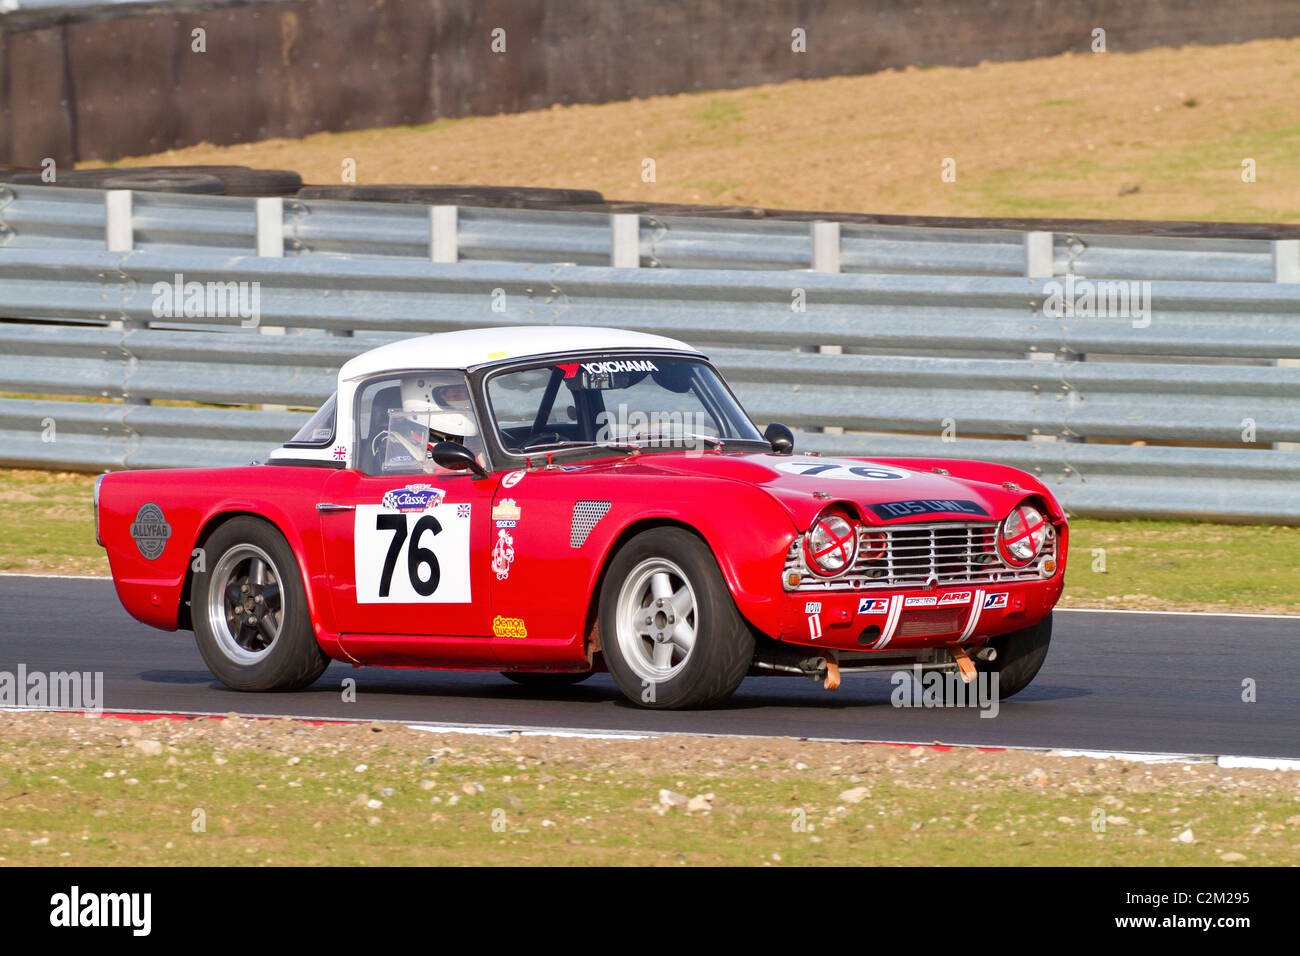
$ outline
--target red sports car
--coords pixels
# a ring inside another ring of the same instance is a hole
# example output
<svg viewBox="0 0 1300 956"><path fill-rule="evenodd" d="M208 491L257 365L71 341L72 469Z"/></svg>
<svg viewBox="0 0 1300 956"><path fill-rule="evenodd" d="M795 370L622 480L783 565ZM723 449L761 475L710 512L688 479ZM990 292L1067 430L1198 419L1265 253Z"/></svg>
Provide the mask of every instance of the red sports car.
<svg viewBox="0 0 1300 956"><path fill-rule="evenodd" d="M790 429L775 423L760 433L705 355L673 339L603 328L490 328L425 336L373 349L341 367L336 394L263 465L108 473L95 486L96 537L107 550L119 598L133 617L163 630L192 629L211 672L233 689L295 690L315 682L332 659L363 665L499 671L524 684L571 683L606 669L627 698L651 707L698 707L723 701L747 675L788 673L837 684L841 671L908 668L996 672L1003 698L1029 684L1045 657L1065 566L1067 527L1062 507L1035 477L1001 465L948 459L846 459L794 453Z"/></svg>

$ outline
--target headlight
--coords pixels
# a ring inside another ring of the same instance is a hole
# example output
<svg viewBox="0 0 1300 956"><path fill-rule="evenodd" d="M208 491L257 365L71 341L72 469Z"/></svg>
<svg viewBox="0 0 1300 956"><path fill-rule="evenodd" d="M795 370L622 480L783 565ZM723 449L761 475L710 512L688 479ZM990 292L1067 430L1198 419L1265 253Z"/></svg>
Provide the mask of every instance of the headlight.
<svg viewBox="0 0 1300 956"><path fill-rule="evenodd" d="M805 535L803 544L806 561L810 569L823 576L833 576L851 568L856 557L858 544L856 527L843 515L831 514L819 518Z"/></svg>
<svg viewBox="0 0 1300 956"><path fill-rule="evenodd" d="M1049 527L1045 516L1031 505L1023 504L1013 510L1002 523L999 532L999 550L1005 562L1017 567L1026 566L1038 555L1049 533Z"/></svg>

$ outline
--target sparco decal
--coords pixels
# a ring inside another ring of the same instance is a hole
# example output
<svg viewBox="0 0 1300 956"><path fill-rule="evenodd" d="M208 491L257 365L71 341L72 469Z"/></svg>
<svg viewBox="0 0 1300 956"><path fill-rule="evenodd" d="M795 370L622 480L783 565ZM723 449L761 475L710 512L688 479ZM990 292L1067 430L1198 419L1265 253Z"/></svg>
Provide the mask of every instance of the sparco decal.
<svg viewBox="0 0 1300 956"><path fill-rule="evenodd" d="M159 506L150 502L141 506L130 529L130 534L142 556L149 560L156 560L163 552L172 530Z"/></svg>

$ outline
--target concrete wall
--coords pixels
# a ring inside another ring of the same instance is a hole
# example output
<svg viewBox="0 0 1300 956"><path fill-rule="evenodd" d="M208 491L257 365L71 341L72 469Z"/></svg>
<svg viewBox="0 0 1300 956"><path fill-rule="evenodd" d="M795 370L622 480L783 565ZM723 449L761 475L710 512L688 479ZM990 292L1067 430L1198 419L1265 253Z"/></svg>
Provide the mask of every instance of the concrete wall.
<svg viewBox="0 0 1300 956"><path fill-rule="evenodd" d="M68 162L143 154L204 141L222 144L321 131L426 122L436 118L538 109L555 103L598 102L678 92L748 86L793 78L865 73L903 65L970 64L1089 50L1093 28L1104 27L1112 53L1158 46L1231 43L1262 37L1300 35L1300 4L1290 0L1176 0L1048 2L1041 0L574 0L279 0L264 2L181 0L174 4L53 13L44 11L0 17L0 162L37 166L45 156ZM791 51L791 30L806 29L807 53ZM506 29L506 53L491 52L492 29ZM206 53L192 52L192 30L206 29Z"/></svg>

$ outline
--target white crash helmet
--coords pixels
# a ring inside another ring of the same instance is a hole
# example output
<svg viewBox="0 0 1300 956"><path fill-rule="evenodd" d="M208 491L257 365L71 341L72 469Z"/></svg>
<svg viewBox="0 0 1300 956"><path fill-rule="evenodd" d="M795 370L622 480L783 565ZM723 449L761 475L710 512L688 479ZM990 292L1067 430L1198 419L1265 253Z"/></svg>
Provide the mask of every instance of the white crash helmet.
<svg viewBox="0 0 1300 956"><path fill-rule="evenodd" d="M449 440L461 442L466 438L478 434L477 426L472 416L460 410L445 408L434 401L433 394L435 389L448 384L428 376L413 376L401 380L402 407L404 412L422 421L427 420L430 431L438 440Z"/></svg>

